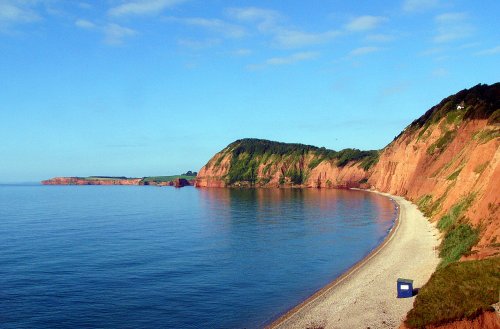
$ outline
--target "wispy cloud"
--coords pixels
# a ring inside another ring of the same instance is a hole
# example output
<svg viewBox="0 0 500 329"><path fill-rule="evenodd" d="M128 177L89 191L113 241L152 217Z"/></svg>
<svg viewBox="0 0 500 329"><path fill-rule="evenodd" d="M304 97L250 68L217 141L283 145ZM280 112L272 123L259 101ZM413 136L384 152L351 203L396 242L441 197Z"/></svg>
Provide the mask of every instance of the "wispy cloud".
<svg viewBox="0 0 500 329"><path fill-rule="evenodd" d="M296 48L325 43L342 33L336 30L317 32L308 32L293 28L288 27L282 23L285 19L283 15L276 11L262 8L252 7L246 7L244 8L231 8L227 10L228 17L242 24L253 24L260 33L270 36L273 44L278 47L285 48Z"/></svg>
<svg viewBox="0 0 500 329"><path fill-rule="evenodd" d="M112 23L106 25L103 29L105 36L105 42L110 45L119 45L123 44L125 38L134 36L138 34L135 30Z"/></svg>
<svg viewBox="0 0 500 329"><path fill-rule="evenodd" d="M351 31L357 32L360 31L366 31L374 29L380 25L382 23L387 20L387 18L380 16L374 16L367 15L363 16L357 17L353 19L345 26L346 30Z"/></svg>
<svg viewBox="0 0 500 329"><path fill-rule="evenodd" d="M463 13L445 13L435 17L435 21L437 26L437 31L435 36L433 40L437 43L442 43L449 42L461 39L466 38L472 35L474 29L470 23L469 23L467 15Z"/></svg>
<svg viewBox="0 0 500 329"><path fill-rule="evenodd" d="M476 55L485 56L489 55L493 55L500 54L500 46L496 46L496 47L491 48L480 51L474 54Z"/></svg>
<svg viewBox="0 0 500 329"><path fill-rule="evenodd" d="M242 8L231 8L227 10L227 15L231 18L238 21L243 22L247 22L256 23L258 30L262 32L266 32L272 30L276 28L278 22L282 17L280 13L276 11L262 8L252 7L246 7Z"/></svg>
<svg viewBox="0 0 500 329"><path fill-rule="evenodd" d="M18 24L22 24L34 22L39 20L42 18L33 10L33 6L38 2L34 1L20 1L4 0L0 2L0 31L11 27Z"/></svg>
<svg viewBox="0 0 500 329"><path fill-rule="evenodd" d="M288 56L278 57L274 57L267 59L264 63L251 65L247 67L250 69L259 69L263 68L267 66L278 66L294 64L299 62L316 59L320 54L316 52L298 52Z"/></svg>
<svg viewBox="0 0 500 329"><path fill-rule="evenodd" d="M360 47L353 50L348 54L351 56L358 56L365 55L371 53L380 51L383 48L378 47L368 46L364 47Z"/></svg>
<svg viewBox="0 0 500 329"><path fill-rule="evenodd" d="M428 10L435 7L439 4L438 0L405 0L403 3L403 10L407 12L420 12Z"/></svg>
<svg viewBox="0 0 500 329"><path fill-rule="evenodd" d="M136 15L134 16L145 15L152 15L157 14L161 12L165 9L184 2L188 0L136 0L132 1L127 1L117 6L111 8L108 12L109 15L117 17L122 16L129 16Z"/></svg>
<svg viewBox="0 0 500 329"><path fill-rule="evenodd" d="M195 17L188 18L168 17L167 16L166 20L172 22L176 22L187 25L201 28L215 32L231 38L240 38L246 35L246 31L243 27L233 24L231 24L219 19L211 19Z"/></svg>
<svg viewBox="0 0 500 329"><path fill-rule="evenodd" d="M330 31L319 33L310 33L301 31L293 30L281 29L276 32L274 40L277 45L281 47L288 48L295 48L317 44L325 43L329 41L339 35L340 35L340 31Z"/></svg>
<svg viewBox="0 0 500 329"><path fill-rule="evenodd" d="M83 29L92 29L96 28L96 25L93 23L87 20L83 19L77 19L75 22L75 26L76 26Z"/></svg>
<svg viewBox="0 0 500 329"><path fill-rule="evenodd" d="M138 32L130 28L119 25L114 23L110 23L103 25L99 25L95 23L88 20L82 19L77 19L74 24L78 28L85 30L93 31L102 33L104 36L104 42L109 45L115 46L118 45L122 45L127 38L132 37L138 34Z"/></svg>

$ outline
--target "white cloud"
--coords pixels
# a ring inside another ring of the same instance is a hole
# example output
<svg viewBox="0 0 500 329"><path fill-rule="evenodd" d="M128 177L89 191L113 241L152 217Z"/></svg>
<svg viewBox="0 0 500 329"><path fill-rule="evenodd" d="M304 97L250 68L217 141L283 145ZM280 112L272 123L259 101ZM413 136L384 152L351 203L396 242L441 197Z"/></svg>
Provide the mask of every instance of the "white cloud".
<svg viewBox="0 0 500 329"><path fill-rule="evenodd" d="M467 15L463 13L445 13L435 17L435 21L437 26L436 34L433 40L437 43L444 43L466 38L472 35L474 29L470 23L469 23Z"/></svg>
<svg viewBox="0 0 500 329"><path fill-rule="evenodd" d="M105 43L112 45L118 45L122 44L125 38L130 37L137 35L137 33L135 30L115 24L111 23L106 25L103 29L105 36Z"/></svg>
<svg viewBox="0 0 500 329"><path fill-rule="evenodd" d="M32 9L30 5L36 4L36 2L16 1L9 0L0 1L0 30L3 28L9 27L13 25L34 22L40 20L40 16Z"/></svg>
<svg viewBox="0 0 500 329"><path fill-rule="evenodd" d="M339 35L341 33L338 31L330 31L319 33L311 33L294 30L280 29L276 32L274 40L278 46L288 48L294 48L323 43L327 42Z"/></svg>
<svg viewBox="0 0 500 329"><path fill-rule="evenodd" d="M403 10L409 12L420 12L436 7L438 4L438 0L405 0L403 3Z"/></svg>
<svg viewBox="0 0 500 329"><path fill-rule="evenodd" d="M360 47L353 50L348 54L351 56L359 56L364 55L382 50L378 47L368 46L366 47Z"/></svg>
<svg viewBox="0 0 500 329"><path fill-rule="evenodd" d="M316 52L298 52L300 53L295 53L288 56L279 57L275 57L267 59L264 63L260 64L256 64L248 66L249 69L259 69L263 68L267 66L276 66L289 65L304 61L316 59L320 54Z"/></svg>
<svg viewBox="0 0 500 329"><path fill-rule="evenodd" d="M349 31L365 31L374 29L380 25L382 23L388 19L384 18L386 17L365 15L366 16L361 16L353 19L344 27Z"/></svg>
<svg viewBox="0 0 500 329"><path fill-rule="evenodd" d="M231 38L240 38L246 35L245 29L239 26L225 22L219 19L211 19L192 17L194 18L186 18L168 17L167 20L170 21L177 22L188 25L202 28L216 32L224 35Z"/></svg>
<svg viewBox="0 0 500 329"><path fill-rule="evenodd" d="M76 26L83 29L92 29L96 28L96 25L93 23L87 20L81 19L79 19L75 21L75 26Z"/></svg>
<svg viewBox="0 0 500 329"><path fill-rule="evenodd" d="M491 48L480 51L476 53L475 54L475 55L479 55L483 56L488 55L493 55L500 54L500 46L496 46L496 47Z"/></svg>
<svg viewBox="0 0 500 329"><path fill-rule="evenodd" d="M277 11L266 9L254 7L247 7L243 8L231 8L227 10L227 13L230 18L243 22L252 22L257 24L258 30L262 32L266 32L276 28L277 24L281 17L281 16Z"/></svg>
<svg viewBox="0 0 500 329"><path fill-rule="evenodd" d="M120 5L116 6L112 8L108 11L109 15L114 16L144 15L152 15L157 14L167 8L181 3L187 0L135 0L133 1L128 1Z"/></svg>

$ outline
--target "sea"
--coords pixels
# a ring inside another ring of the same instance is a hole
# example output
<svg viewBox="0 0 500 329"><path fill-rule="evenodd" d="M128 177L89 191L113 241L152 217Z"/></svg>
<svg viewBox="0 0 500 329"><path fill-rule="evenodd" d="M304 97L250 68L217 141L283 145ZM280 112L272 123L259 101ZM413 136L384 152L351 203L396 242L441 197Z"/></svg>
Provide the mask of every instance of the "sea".
<svg viewBox="0 0 500 329"><path fill-rule="evenodd" d="M0 185L0 328L262 328L336 278L366 256L384 240L393 225L397 215L396 206L389 198L363 191L319 189L257 189L185 188L138 186L74 186Z"/></svg>

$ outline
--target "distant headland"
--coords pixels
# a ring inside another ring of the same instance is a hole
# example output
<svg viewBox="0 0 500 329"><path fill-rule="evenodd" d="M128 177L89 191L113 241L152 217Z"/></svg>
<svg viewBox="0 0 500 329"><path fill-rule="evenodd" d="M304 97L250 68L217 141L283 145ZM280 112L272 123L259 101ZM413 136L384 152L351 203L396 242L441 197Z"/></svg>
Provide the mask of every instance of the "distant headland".
<svg viewBox="0 0 500 329"><path fill-rule="evenodd" d="M44 185L130 185L165 186L172 186L176 187L193 186L196 178L197 172L187 171L187 172L179 175L161 176L154 176L138 178L133 178L122 176L99 176L77 177L56 177L40 182Z"/></svg>

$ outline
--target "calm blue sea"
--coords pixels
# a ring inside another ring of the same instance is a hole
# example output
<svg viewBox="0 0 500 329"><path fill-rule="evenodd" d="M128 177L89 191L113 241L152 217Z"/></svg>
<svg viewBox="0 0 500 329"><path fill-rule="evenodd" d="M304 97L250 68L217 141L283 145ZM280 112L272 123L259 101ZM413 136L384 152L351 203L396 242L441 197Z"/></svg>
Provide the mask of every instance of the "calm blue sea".
<svg viewBox="0 0 500 329"><path fill-rule="evenodd" d="M358 191L306 189L210 189L126 186L0 186L0 328L252 328L261 327L315 292L365 256L384 239L396 216L395 207L389 199L374 194Z"/></svg>

